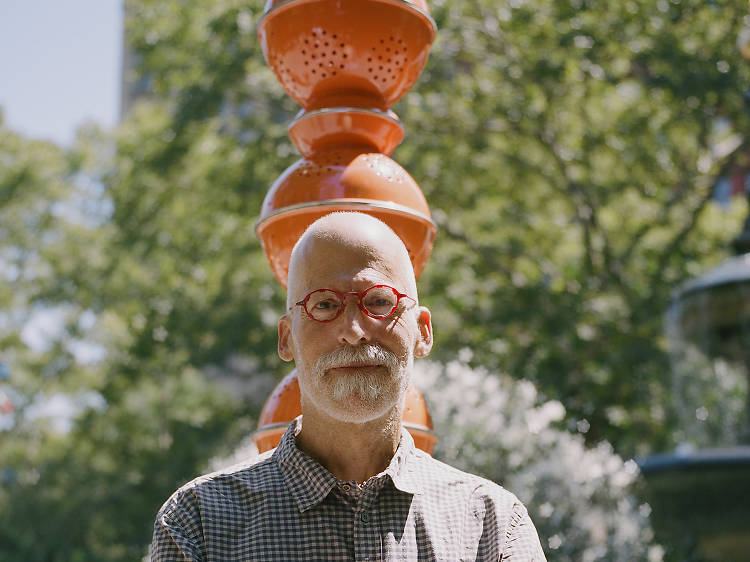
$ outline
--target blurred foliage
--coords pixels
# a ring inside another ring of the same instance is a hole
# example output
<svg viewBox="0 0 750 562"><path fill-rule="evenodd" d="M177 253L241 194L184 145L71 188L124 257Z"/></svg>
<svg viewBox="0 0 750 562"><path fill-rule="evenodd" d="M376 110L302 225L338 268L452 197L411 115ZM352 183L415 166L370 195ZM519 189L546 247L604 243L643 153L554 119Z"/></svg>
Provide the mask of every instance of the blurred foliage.
<svg viewBox="0 0 750 562"><path fill-rule="evenodd" d="M395 156L420 182L441 223L441 235L421 288L435 313L437 358L449 358L456 348L467 347L473 354L472 362L534 380L542 392L563 402L572 420L587 419L591 443L605 436L626 455L667 446L673 419L668 408L669 367L662 340L662 315L673 287L725 255L728 240L740 230L739 214L730 221L709 202L711 184L728 160L715 157L714 146L732 134L749 130L742 96L750 74L736 52L734 40L747 10L746 3L681 2L623 2L606 6L588 2L446 3L433 11L441 30L420 87L400 105L403 121L415 131Z"/></svg>
<svg viewBox="0 0 750 562"><path fill-rule="evenodd" d="M649 523L650 507L637 498L639 470L634 460L623 461L605 440L593 447L585 447L583 435L555 427L555 423L565 417L565 409L558 400L542 401L532 383L478 368L471 369L457 360L445 364L419 361L415 367L415 380L426 396L437 432L441 436L434 453L436 457L460 469L489 478L515 493L527 507L550 560L579 562L601 560L611 562L654 561L663 559L664 549L654 541L654 533Z"/></svg>
<svg viewBox="0 0 750 562"><path fill-rule="evenodd" d="M131 560L143 555L157 507L175 487L201 471L210 458L227 453L250 431L271 379L288 369L276 356L276 318L283 309L283 292L273 279L253 231L266 189L297 157L285 129L297 109L266 66L255 33L263 5L235 0L128 0L126 25L139 76L150 87L113 136L85 129L71 151L24 139L0 128L0 360L11 373L0 387L17 404L0 435L0 560ZM433 357L445 362L460 354L472 364L533 381L544 398L562 402L570 429L580 429L591 446L607 438L622 456L669 448L676 416L669 406L669 366L662 335L662 314L676 285L725 257L728 241L739 231L744 204L722 212L710 200L711 186L732 160L719 148L750 130L743 98L750 72L737 53L734 40L748 13L745 1L637 0L605 4L585 1L491 0L430 2L439 32L421 81L395 107L408 131L394 158L419 181L441 230L421 285L422 300L433 310L437 341ZM21 334L53 312L61 326L35 347ZM41 406L63 396L74 413L72 427L61 427Z"/></svg>

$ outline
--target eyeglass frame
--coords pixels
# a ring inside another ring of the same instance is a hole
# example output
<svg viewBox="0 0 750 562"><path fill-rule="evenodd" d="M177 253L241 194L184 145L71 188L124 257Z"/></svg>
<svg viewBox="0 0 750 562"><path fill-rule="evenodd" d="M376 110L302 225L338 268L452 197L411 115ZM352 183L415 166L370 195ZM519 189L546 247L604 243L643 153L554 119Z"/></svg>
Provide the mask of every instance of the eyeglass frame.
<svg viewBox="0 0 750 562"><path fill-rule="evenodd" d="M329 323L339 318L347 306L346 297L350 295L357 297L358 308L368 317L376 319L387 319L392 317L398 308L402 298L408 299L413 302L409 307L416 305L417 301L406 293L402 293L392 286L383 284L377 284L369 287L360 292L354 291L342 292L326 288L321 288L314 290L309 293L301 300L296 302L294 306L301 306L309 318L314 321L322 323ZM327 320L320 320L314 317L307 309L307 303L313 294L324 291L328 291L335 294L339 299L342 305L337 314L333 317ZM396 302L391 311L386 315L375 315L369 312L363 304L362 299L367 292L377 288L386 288L391 289L397 298ZM288 310L293 310L293 307Z"/></svg>

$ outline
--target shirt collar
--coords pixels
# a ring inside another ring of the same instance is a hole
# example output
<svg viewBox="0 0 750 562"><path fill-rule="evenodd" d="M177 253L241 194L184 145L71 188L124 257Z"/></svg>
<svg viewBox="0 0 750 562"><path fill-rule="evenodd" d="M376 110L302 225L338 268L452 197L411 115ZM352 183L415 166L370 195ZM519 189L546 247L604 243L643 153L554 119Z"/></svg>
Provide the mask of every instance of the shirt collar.
<svg viewBox="0 0 750 562"><path fill-rule="evenodd" d="M414 440L406 428L402 424L401 429L401 438L396 452L384 473L388 475L397 489L403 492L411 494L417 494L421 492L417 476L418 470L416 464L416 459L417 453L415 447Z"/></svg>
<svg viewBox="0 0 750 562"><path fill-rule="evenodd" d="M336 484L338 480L321 465L296 447L295 437L301 428L302 415L290 423L273 455L277 460L278 465L289 491L295 500L300 511L304 512L322 501Z"/></svg>
<svg viewBox="0 0 750 562"><path fill-rule="evenodd" d="M304 512L321 502L338 483L338 479L321 465L296 447L295 437L301 428L302 415L290 423L273 455L277 462L286 484L300 511ZM373 481L389 477L395 488L405 493L416 494L421 491L417 480L416 453L413 439L407 430L402 426L400 443L387 468L381 473L373 477Z"/></svg>

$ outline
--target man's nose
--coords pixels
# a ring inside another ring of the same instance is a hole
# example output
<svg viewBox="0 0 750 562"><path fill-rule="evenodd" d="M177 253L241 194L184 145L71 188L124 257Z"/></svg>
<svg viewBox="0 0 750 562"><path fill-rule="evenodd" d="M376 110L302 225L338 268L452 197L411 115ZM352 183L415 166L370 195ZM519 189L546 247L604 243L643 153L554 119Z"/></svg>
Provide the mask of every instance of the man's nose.
<svg viewBox="0 0 750 562"><path fill-rule="evenodd" d="M349 294L346 298L345 306L340 323L339 342L351 345L359 345L370 341L370 337L367 325L368 319L359 307L359 302L356 296Z"/></svg>

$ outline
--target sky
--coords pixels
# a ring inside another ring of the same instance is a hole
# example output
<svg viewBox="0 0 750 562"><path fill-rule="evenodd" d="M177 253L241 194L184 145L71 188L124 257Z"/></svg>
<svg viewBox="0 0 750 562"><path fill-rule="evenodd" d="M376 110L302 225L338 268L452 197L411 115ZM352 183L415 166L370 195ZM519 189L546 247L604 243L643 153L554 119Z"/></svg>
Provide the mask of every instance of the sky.
<svg viewBox="0 0 750 562"><path fill-rule="evenodd" d="M77 127L87 122L95 122L108 129L116 125L119 113L122 27L122 0L0 0L0 102L4 125L29 137L48 139L62 145L71 145Z"/></svg>

